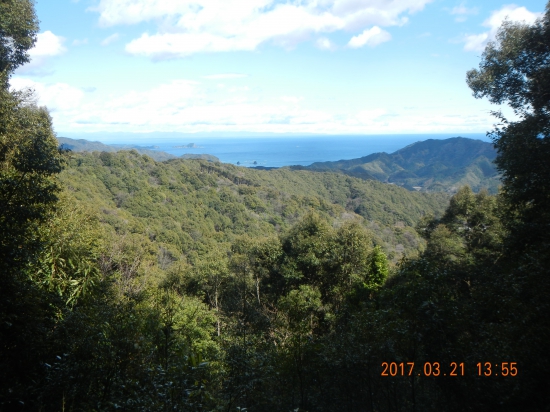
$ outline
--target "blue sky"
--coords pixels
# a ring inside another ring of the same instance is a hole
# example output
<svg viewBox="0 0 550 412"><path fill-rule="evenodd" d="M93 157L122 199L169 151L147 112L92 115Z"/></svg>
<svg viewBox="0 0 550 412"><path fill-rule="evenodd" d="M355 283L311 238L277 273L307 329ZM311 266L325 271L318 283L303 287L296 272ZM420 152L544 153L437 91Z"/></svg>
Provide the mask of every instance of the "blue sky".
<svg viewBox="0 0 550 412"><path fill-rule="evenodd" d="M32 62L18 69L10 81L14 89L30 87L36 91L38 103L49 107L57 134L68 136L89 132L259 132L337 134L454 133L484 133L496 122L489 112L498 108L485 101L474 99L465 82L466 70L477 67L485 44L493 38L503 19L532 22L544 11L545 2L532 0L513 3L494 0L474 1L438 0L308 0L281 1L260 0L37 0L36 8L41 24L37 44L31 52Z"/></svg>

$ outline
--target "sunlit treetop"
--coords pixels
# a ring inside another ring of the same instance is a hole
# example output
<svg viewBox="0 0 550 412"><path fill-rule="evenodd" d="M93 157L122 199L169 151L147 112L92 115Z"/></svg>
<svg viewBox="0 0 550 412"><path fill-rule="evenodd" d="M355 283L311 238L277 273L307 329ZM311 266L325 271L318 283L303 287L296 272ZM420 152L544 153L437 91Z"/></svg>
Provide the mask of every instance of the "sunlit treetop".
<svg viewBox="0 0 550 412"><path fill-rule="evenodd" d="M473 91L476 98L487 97L490 102L497 104L508 103L518 115L532 114L539 115L548 115L550 111L550 3L546 8L546 13L532 25L518 22L505 21L499 30L495 41L488 44L483 54L479 69L470 70L467 74L467 83Z"/></svg>
<svg viewBox="0 0 550 412"><path fill-rule="evenodd" d="M34 1L30 0L0 0L0 73L6 70L10 73L23 64L29 62L29 57L28 50L32 48L36 41L36 36L39 28L38 21L34 8Z"/></svg>

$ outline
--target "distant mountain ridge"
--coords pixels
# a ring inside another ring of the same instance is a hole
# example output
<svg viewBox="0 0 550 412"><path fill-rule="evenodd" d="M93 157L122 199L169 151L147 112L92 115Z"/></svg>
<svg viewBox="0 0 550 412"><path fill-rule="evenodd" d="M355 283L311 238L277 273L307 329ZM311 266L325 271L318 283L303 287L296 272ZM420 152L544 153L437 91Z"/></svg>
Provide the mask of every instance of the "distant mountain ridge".
<svg viewBox="0 0 550 412"><path fill-rule="evenodd" d="M91 152L98 151L103 152L117 152L123 150L134 150L143 155L147 155L157 161L163 161L173 159L177 159L178 157L163 151L155 150L156 146L123 145L117 144L109 145L96 141L90 141L83 139L73 139L65 137L57 137L61 147L77 152ZM201 159L216 162L220 161L217 157L207 154L184 154L179 158L188 159Z"/></svg>
<svg viewBox="0 0 550 412"><path fill-rule="evenodd" d="M430 139L414 143L392 153L381 152L354 159L313 163L308 166L289 166L290 170L307 170L319 172L334 172L369 180L376 180L404 187L410 190L454 193L460 186L469 185L475 192L485 187L492 193L496 193L501 179L493 162L497 154L491 143L463 137L455 137L447 139ZM177 158L177 156L158 150L153 146L123 145L107 145L97 141L93 142L83 139L73 139L59 136L58 140L61 146L77 152L87 151L91 152L95 151L116 152L122 150L135 150L139 153L147 155L157 161L163 161ZM201 159L216 162L220 161L217 157L206 154L184 154L180 158L189 159ZM258 169L269 170L273 168L259 166Z"/></svg>
<svg viewBox="0 0 550 412"><path fill-rule="evenodd" d="M411 190L455 192L459 187L467 184L475 191L486 188L493 193L497 192L500 182L499 175L493 162L496 156L496 151L491 143L462 137L455 137L442 140L430 139L414 143L390 154L384 152L371 154L360 158L330 162L317 162L305 167L290 167L294 169L302 169L316 171L330 171L343 173L348 175L365 179L372 179L405 187Z"/></svg>

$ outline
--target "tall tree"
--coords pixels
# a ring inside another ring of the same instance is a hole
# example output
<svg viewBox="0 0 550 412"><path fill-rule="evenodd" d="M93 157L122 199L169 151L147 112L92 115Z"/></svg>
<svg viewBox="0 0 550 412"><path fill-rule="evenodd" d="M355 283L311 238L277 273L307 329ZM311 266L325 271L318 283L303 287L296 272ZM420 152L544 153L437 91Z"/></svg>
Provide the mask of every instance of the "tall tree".
<svg viewBox="0 0 550 412"><path fill-rule="evenodd" d="M505 313L508 324L506 342L522 369L522 376L511 402L515 401L524 410L546 410L550 401L549 393L550 381L546 372L550 366L547 346L550 339L549 302L550 284L550 73L550 1L544 15L532 25L506 21L500 28L495 42L489 43L483 54L479 69L468 71L467 81L477 98L486 97L494 104L507 103L520 119L516 121L509 121L499 112L495 113L502 122L491 134L498 152L496 163L502 175L506 215L504 223L510 230L506 240L505 256L501 261L501 273L494 280L494 288L505 285L504 293L500 297L500 312Z"/></svg>
<svg viewBox="0 0 550 412"><path fill-rule="evenodd" d="M0 409L21 406L34 397L33 388L43 372L44 339L54 319L50 297L28 280L27 271L37 259L43 243L40 238L39 227L49 216L57 199L58 186L53 177L61 170L62 160L52 128L51 118L45 108L39 108L34 105L31 91L11 92L9 88L9 76L19 66L29 61L28 50L34 45L38 28L33 2L28 0L0 0L0 7Z"/></svg>
<svg viewBox="0 0 550 412"><path fill-rule="evenodd" d="M479 69L470 70L467 74L467 82L476 98L487 97L490 102L497 104L507 103L519 117L520 121L509 121L499 112L494 112L502 123L491 134L498 152L496 163L503 176L504 193L510 202L512 214L508 217L517 223L516 230L522 233L520 245L527 245L538 241L549 234L550 208L550 108L550 3L546 7L546 14L533 25L515 22L505 21L499 30L495 41L488 44L483 54Z"/></svg>

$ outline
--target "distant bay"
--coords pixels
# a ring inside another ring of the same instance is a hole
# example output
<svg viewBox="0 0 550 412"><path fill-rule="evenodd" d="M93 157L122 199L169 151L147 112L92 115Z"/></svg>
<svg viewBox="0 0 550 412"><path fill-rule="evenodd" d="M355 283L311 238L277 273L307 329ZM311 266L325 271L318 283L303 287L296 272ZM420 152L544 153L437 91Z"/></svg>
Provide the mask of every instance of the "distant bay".
<svg viewBox="0 0 550 412"><path fill-rule="evenodd" d="M258 135L243 137L235 136L221 137L202 135L185 135L149 133L145 134L59 133L60 136L101 142L107 144L132 144L146 147L153 146L158 150L178 156L186 154L208 154L218 157L222 162L248 166L280 167L294 165L309 165L314 162L333 161L357 158L379 152L392 153L415 142L431 139L445 139L459 136L488 141L490 140L483 133L473 134L417 134L373 135L357 136L359 135L265 136Z"/></svg>

